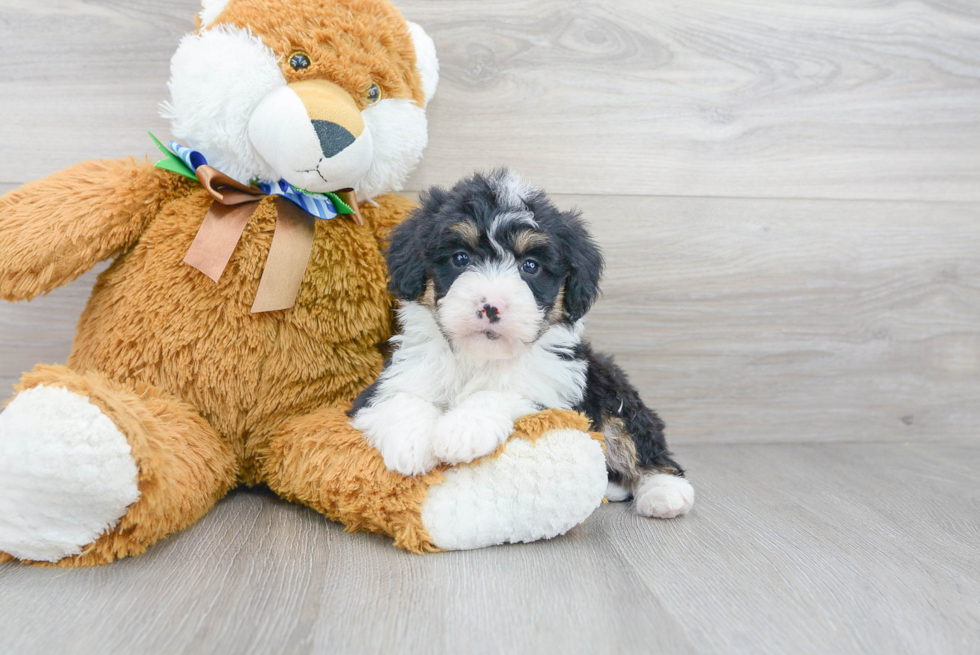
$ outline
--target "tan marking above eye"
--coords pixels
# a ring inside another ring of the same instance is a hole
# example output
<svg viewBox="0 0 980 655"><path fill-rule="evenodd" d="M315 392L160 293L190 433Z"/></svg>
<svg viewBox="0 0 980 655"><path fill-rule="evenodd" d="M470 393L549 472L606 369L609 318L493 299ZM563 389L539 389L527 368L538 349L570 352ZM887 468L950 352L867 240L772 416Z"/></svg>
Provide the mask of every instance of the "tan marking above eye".
<svg viewBox="0 0 980 655"><path fill-rule="evenodd" d="M532 230L522 230L516 234L514 242L514 250L516 254L520 255L536 247L545 245L549 243L548 237L543 233Z"/></svg>
<svg viewBox="0 0 980 655"><path fill-rule="evenodd" d="M466 220L450 225L449 230L456 233L463 238L470 247L476 249L479 243L479 230L476 224L470 220Z"/></svg>

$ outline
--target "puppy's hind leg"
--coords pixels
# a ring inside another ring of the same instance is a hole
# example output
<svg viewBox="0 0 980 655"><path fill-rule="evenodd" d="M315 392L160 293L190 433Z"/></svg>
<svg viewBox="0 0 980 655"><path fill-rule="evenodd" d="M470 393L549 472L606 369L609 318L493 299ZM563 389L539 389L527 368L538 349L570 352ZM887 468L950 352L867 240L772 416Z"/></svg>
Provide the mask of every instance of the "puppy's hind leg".
<svg viewBox="0 0 980 655"><path fill-rule="evenodd" d="M655 472L650 472L645 474L634 496L634 509L643 516L667 519L685 515L693 505L695 493L693 488L686 478L671 473Z"/></svg>
<svg viewBox="0 0 980 655"><path fill-rule="evenodd" d="M611 501L628 500L631 496L634 501L634 509L643 516L658 518L674 518L687 513L693 505L694 489L683 476L683 470L669 455L664 442L662 450L651 455L644 456L638 453L636 440L657 440L648 433L630 433L627 423L618 418L607 418L603 431L606 439L607 466L610 472L610 479L606 494L607 499Z"/></svg>
<svg viewBox="0 0 980 655"><path fill-rule="evenodd" d="M664 424L654 411L645 405L623 371L608 357L596 354L589 348L587 354L589 366L586 396L581 409L589 416L594 426L605 434L607 467L609 472L608 500L615 501L633 498L635 511L644 516L659 518L674 518L687 513L693 505L694 489L684 477L684 470L671 457L664 434Z"/></svg>

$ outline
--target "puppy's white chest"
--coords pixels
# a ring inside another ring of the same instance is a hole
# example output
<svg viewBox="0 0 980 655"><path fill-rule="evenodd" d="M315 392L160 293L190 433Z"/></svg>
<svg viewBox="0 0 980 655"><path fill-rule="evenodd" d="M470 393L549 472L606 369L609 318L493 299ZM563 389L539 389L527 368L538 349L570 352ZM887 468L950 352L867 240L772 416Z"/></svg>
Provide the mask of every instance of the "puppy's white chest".
<svg viewBox="0 0 980 655"><path fill-rule="evenodd" d="M457 383L447 399L449 406L454 407L471 395L483 391L493 391L516 394L546 408L571 408L580 402L584 394L586 363L575 360L565 360L550 352L537 347L523 355L512 359L480 362L456 361Z"/></svg>

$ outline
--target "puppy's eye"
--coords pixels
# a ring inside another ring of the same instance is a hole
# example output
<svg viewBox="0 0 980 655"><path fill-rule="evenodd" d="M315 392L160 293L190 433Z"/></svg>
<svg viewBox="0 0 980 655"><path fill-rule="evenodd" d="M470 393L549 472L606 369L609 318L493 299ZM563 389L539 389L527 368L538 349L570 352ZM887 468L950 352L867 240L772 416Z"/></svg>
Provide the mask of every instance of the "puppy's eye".
<svg viewBox="0 0 980 655"><path fill-rule="evenodd" d="M373 105L380 101L381 97L381 91L377 84L372 84L369 88L365 97L365 102L369 105Z"/></svg>
<svg viewBox="0 0 980 655"><path fill-rule="evenodd" d="M289 63L292 68L297 71L307 69L311 64L311 59L307 53L300 51L294 51L289 58Z"/></svg>
<svg viewBox="0 0 980 655"><path fill-rule="evenodd" d="M468 254L464 252L456 252L451 258L453 265L459 268L463 268L469 264L470 258Z"/></svg>
<svg viewBox="0 0 980 655"><path fill-rule="evenodd" d="M540 269L540 265L535 260L529 259L523 262L520 269L522 273L532 276L538 273Z"/></svg>

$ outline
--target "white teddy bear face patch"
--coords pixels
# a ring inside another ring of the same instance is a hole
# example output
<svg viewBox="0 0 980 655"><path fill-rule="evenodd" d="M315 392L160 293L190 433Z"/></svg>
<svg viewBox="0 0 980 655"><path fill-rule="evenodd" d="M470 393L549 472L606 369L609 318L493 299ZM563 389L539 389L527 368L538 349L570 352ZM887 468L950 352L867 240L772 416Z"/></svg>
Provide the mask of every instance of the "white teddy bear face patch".
<svg viewBox="0 0 980 655"><path fill-rule="evenodd" d="M301 190L324 193L352 188L361 200L399 189L418 163L428 140L425 109L409 98L383 97L375 84L358 101L330 79L318 78L289 82L283 72L283 63L298 72L312 63L304 52L277 54L248 29L220 23L208 28L228 4L219 0L204 3L201 33L185 36L171 61L170 101L163 104L163 117L170 119L172 135L203 154L210 165L242 183L284 181ZM434 94L438 78L438 65L432 41L418 25L408 23L426 101Z"/></svg>

